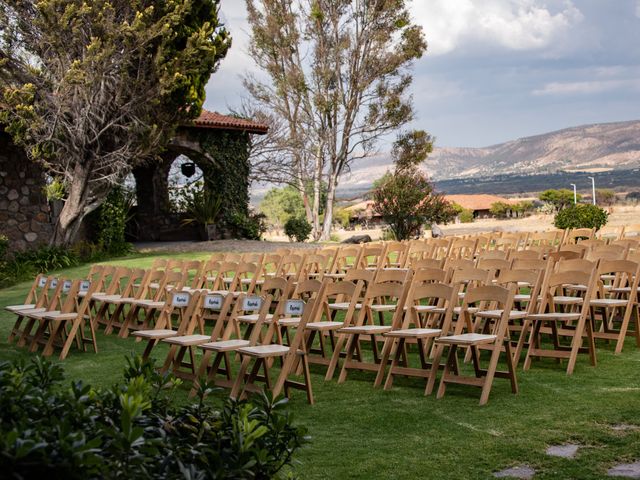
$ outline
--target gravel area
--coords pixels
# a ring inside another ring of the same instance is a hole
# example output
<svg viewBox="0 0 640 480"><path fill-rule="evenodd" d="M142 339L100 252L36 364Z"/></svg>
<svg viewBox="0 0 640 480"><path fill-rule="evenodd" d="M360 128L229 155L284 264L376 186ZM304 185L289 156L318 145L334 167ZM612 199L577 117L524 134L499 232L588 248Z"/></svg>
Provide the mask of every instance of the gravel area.
<svg viewBox="0 0 640 480"><path fill-rule="evenodd" d="M218 241L188 242L140 242L134 244L135 249L142 253L174 253L197 252L238 252L242 253L247 252L272 252L282 248L303 248L314 249L323 245L322 244L312 243L278 242L247 240L220 240Z"/></svg>

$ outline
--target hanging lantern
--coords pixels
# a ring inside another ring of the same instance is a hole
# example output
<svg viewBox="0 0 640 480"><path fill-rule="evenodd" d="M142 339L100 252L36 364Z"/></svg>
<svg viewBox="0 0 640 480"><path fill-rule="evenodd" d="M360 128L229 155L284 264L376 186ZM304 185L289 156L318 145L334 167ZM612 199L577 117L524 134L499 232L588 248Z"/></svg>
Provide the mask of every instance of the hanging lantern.
<svg viewBox="0 0 640 480"><path fill-rule="evenodd" d="M192 177L195 173L196 169L196 167L195 163L191 162L186 162L188 163L183 163L181 166L181 172L184 176L188 178Z"/></svg>

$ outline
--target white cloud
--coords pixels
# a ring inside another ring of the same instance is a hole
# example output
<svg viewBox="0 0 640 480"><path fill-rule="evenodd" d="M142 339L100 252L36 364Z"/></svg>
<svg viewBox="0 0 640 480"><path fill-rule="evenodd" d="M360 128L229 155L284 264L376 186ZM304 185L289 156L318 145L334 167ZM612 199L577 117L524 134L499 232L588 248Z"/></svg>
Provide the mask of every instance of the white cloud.
<svg viewBox="0 0 640 480"><path fill-rule="evenodd" d="M465 44L482 43L495 44L511 50L530 50L548 47L559 37L583 20L583 15L571 0L553 1L560 7L553 10L546 5L550 2L535 0L412 0L412 11L417 22L423 25L430 48L430 52L435 55L445 54Z"/></svg>
<svg viewBox="0 0 640 480"><path fill-rule="evenodd" d="M552 82L545 84L542 88L534 90L532 94L538 96L555 96L578 95L592 95L606 92L623 90L627 91L631 90L640 91L640 80L633 78L615 79L600 80L596 79L592 80L567 82Z"/></svg>

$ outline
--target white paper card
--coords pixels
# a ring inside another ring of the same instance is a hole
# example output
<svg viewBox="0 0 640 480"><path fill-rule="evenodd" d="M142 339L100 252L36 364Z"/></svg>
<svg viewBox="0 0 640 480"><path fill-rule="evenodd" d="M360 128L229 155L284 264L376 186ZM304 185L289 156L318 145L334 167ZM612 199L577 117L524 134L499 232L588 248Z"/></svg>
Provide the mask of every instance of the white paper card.
<svg viewBox="0 0 640 480"><path fill-rule="evenodd" d="M217 311L221 310L224 299L223 295L206 295L204 302L204 308L211 310L217 310Z"/></svg>
<svg viewBox="0 0 640 480"><path fill-rule="evenodd" d="M189 304L190 298L190 297L189 293L183 292L179 293L174 293L172 301L172 306L177 307L185 307Z"/></svg>
<svg viewBox="0 0 640 480"><path fill-rule="evenodd" d="M55 278L50 282L49 287L50 289L54 289L57 288L58 283L58 279L55 279Z"/></svg>
<svg viewBox="0 0 640 480"><path fill-rule="evenodd" d="M244 297L243 304L243 308L242 306L243 311L257 311L261 309L262 303L262 298L255 296Z"/></svg>
<svg viewBox="0 0 640 480"><path fill-rule="evenodd" d="M43 276L39 279L38 283L38 287L40 288L44 288L46 284L47 280L47 278Z"/></svg>
<svg viewBox="0 0 640 480"><path fill-rule="evenodd" d="M304 310L305 304L303 300L287 300L284 313L287 315L294 315L298 316L302 315Z"/></svg>
<svg viewBox="0 0 640 480"><path fill-rule="evenodd" d="M62 291L66 293L67 292L71 289L72 283L72 281L70 280L66 280L63 282Z"/></svg>
<svg viewBox="0 0 640 480"><path fill-rule="evenodd" d="M84 292L88 291L91 285L91 282L88 280L83 280L82 282L81 280L79 287L79 291Z"/></svg>

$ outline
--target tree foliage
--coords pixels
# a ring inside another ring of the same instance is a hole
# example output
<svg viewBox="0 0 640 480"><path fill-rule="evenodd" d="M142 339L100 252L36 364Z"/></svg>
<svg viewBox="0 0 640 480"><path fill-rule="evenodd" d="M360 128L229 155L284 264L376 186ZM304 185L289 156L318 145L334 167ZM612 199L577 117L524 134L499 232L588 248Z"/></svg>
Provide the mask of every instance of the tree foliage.
<svg viewBox="0 0 640 480"><path fill-rule="evenodd" d="M4 98L0 105L0 120L17 143L23 146L32 159L42 161L51 176L61 179L67 186L65 204L59 217L52 242L65 245L72 241L84 216L99 206L112 186L120 182L136 162L150 161L171 138L176 126L198 116L204 99L205 85L230 45L230 37L217 18L219 0L177 0L162 2L147 0L24 0L0 0L0 90Z"/></svg>
<svg viewBox="0 0 640 480"><path fill-rule="evenodd" d="M305 430L292 424L292 418L283 408L285 402L262 395L253 402L227 400L219 411L205 399L211 392L204 381L193 404L175 407L172 397L181 380L157 372L153 363L136 357L129 358L123 380L107 389L96 388L81 381L65 382L63 367L34 356L29 364L3 362L0 367L0 468L14 478L118 479L125 478L145 479L174 478L258 479L283 478L282 469L291 464L293 455L305 442Z"/></svg>
<svg viewBox="0 0 640 480"><path fill-rule="evenodd" d="M289 218L299 218L305 215L304 205L301 197L297 189L291 186L281 188L273 188L268 191L260 204L259 209L266 217L268 222L275 227L282 228Z"/></svg>
<svg viewBox="0 0 640 480"><path fill-rule="evenodd" d="M298 181L298 190L305 195L306 215L312 220L315 237L329 238L336 190L340 176L347 170L354 159L368 156L372 153L379 138L400 128L414 117L408 90L412 81L410 66L427 50L421 27L412 23L407 0L391 0L354 2L349 0L247 0L248 19L252 31L250 52L257 65L268 77L268 81L248 76L244 82L253 100L265 110L285 121L286 139L292 156L290 176ZM322 229L320 225L320 187L323 180L328 186ZM314 195L312 199L307 196L303 185L312 181Z"/></svg>
<svg viewBox="0 0 640 480"><path fill-rule="evenodd" d="M558 228L562 229L583 228L594 228L598 230L604 226L608 220L608 213L603 209L597 206L589 204L579 204L564 209L557 213L554 219L554 225Z"/></svg>
<svg viewBox="0 0 640 480"><path fill-rule="evenodd" d="M611 189L596 189L596 204L601 205L609 206L615 203L616 197L615 191Z"/></svg>
<svg viewBox="0 0 640 480"><path fill-rule="evenodd" d="M374 209L390 227L398 240L404 240L418 234L420 228L426 224L437 223L447 223L455 216L455 212L451 205L441 195L436 193L432 184L425 174L416 169L405 169L396 171L381 185L373 193Z"/></svg>
<svg viewBox="0 0 640 480"><path fill-rule="evenodd" d="M560 211L570 205L574 204L574 192L568 189L547 189L539 195L539 199L544 202L551 204L556 211ZM577 202L581 201L582 197L580 194L577 194Z"/></svg>

